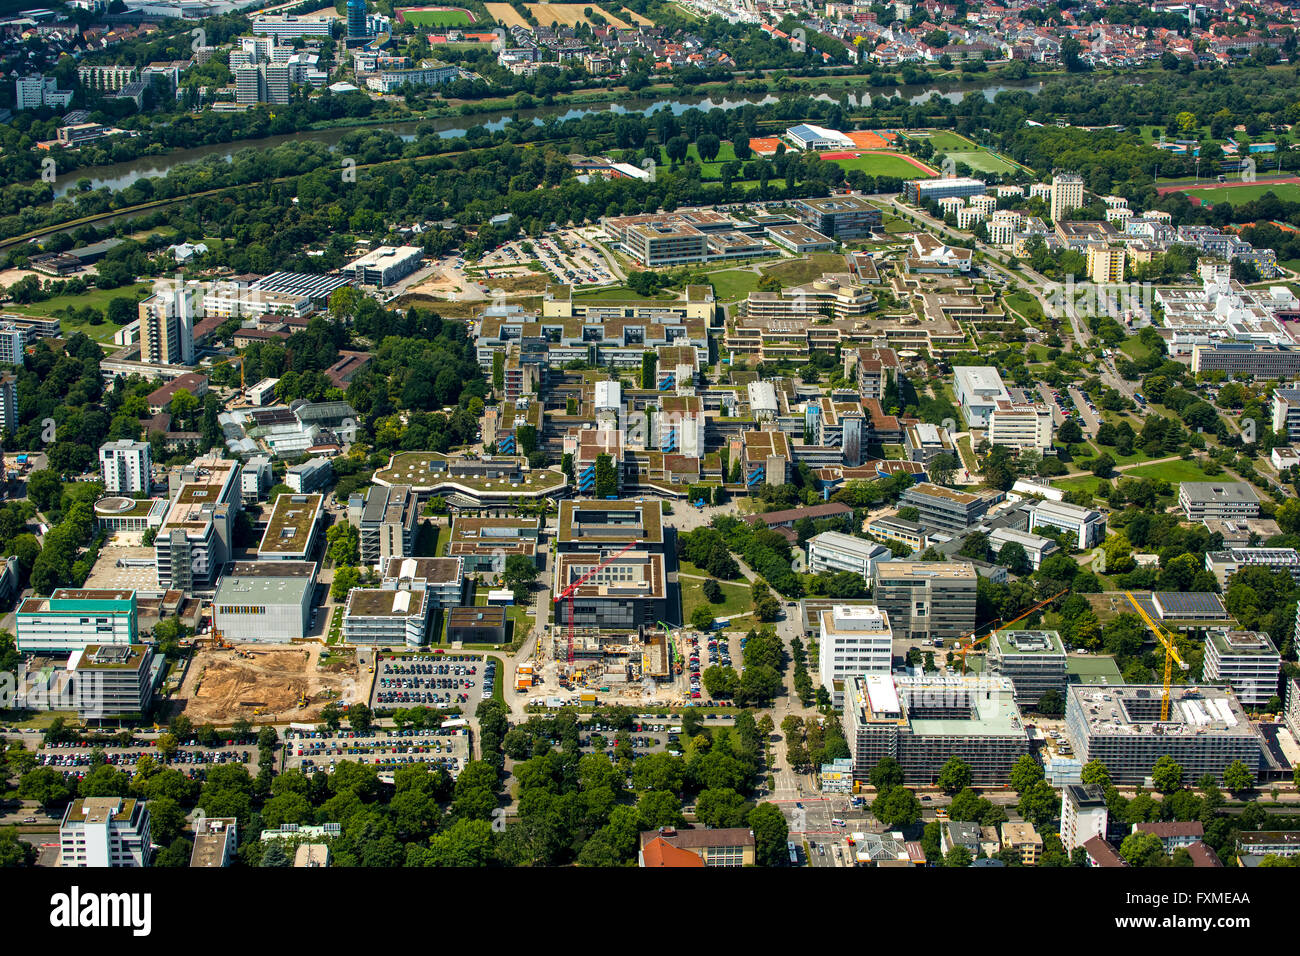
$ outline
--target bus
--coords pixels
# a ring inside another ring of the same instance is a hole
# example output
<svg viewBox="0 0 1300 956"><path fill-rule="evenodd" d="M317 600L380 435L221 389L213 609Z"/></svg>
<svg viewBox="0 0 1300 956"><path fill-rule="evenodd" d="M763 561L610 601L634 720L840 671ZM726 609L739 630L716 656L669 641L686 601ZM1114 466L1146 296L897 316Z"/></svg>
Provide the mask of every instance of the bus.
<svg viewBox="0 0 1300 956"><path fill-rule="evenodd" d="M790 866L798 866L798 853L796 844L792 841L788 841L787 846L789 854Z"/></svg>

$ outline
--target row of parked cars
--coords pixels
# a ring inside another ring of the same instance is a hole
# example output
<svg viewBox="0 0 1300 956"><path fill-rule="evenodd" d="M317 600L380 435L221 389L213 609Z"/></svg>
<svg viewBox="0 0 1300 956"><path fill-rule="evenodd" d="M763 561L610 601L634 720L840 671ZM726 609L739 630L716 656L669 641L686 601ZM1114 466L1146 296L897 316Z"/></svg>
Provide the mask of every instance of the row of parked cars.
<svg viewBox="0 0 1300 956"><path fill-rule="evenodd" d="M447 675L462 676L467 675L472 676L477 673L477 664L441 663L425 663L421 662L404 664L397 664L386 662L382 666L381 673L403 676L426 676Z"/></svg>
<svg viewBox="0 0 1300 956"><path fill-rule="evenodd" d="M427 691L381 690L376 693L375 698L376 704L426 704L436 706L449 706L453 704L469 703L469 694L460 691L452 692Z"/></svg>

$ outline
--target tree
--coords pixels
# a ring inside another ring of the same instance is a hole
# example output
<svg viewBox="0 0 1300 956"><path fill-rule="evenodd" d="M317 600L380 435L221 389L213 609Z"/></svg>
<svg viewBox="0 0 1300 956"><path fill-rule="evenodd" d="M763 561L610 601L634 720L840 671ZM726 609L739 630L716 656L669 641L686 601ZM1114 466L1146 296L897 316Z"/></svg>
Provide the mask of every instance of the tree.
<svg viewBox="0 0 1300 956"><path fill-rule="evenodd" d="M714 621L714 616L713 612L708 605L703 604L695 607L692 612L690 620L691 627L700 631L708 631L712 630Z"/></svg>
<svg viewBox="0 0 1300 956"><path fill-rule="evenodd" d="M878 795L872 805L872 814L884 825L891 828L912 826L921 819L921 802L910 789L902 786L896 786Z"/></svg>
<svg viewBox="0 0 1300 956"><path fill-rule="evenodd" d="M939 787L947 794L951 796L970 786L973 782L973 772L968 764L959 757L951 757L941 769L936 782Z"/></svg>
<svg viewBox="0 0 1300 956"><path fill-rule="evenodd" d="M739 687L740 677L733 668L719 665L712 665L703 672L702 679L703 685L711 698L728 698L735 695Z"/></svg>
<svg viewBox="0 0 1300 956"><path fill-rule="evenodd" d="M998 554L995 562L1013 574L1020 575L1028 574L1032 569L1032 565L1023 545L1015 541L1004 543Z"/></svg>
<svg viewBox="0 0 1300 956"><path fill-rule="evenodd" d="M973 859L971 852L966 846L959 844L954 846L943 856L943 866L948 867L967 867L971 866Z"/></svg>
<svg viewBox="0 0 1300 956"><path fill-rule="evenodd" d="M1054 789L1044 780L1039 780L1023 792L1017 808L1022 817L1031 822L1040 830L1047 826L1056 816L1059 806L1059 799Z"/></svg>
<svg viewBox="0 0 1300 956"><path fill-rule="evenodd" d="M731 788L704 789L697 798L695 815L697 820L707 826L718 828L729 828L741 826L745 822L746 812L746 803L743 797Z"/></svg>
<svg viewBox="0 0 1300 956"><path fill-rule="evenodd" d="M787 849L789 830L783 814L775 804L764 801L752 809L748 814L747 823L755 838L756 863L761 866L773 867L787 865L789 860Z"/></svg>
<svg viewBox="0 0 1300 956"><path fill-rule="evenodd" d="M373 716L369 707L363 703L358 702L350 706L347 710L347 717L351 728L357 732L364 735L369 731L373 724Z"/></svg>
<svg viewBox="0 0 1300 956"><path fill-rule="evenodd" d="M1081 770L1081 784L1099 786L1105 789L1112 785L1108 768L1101 760L1090 760Z"/></svg>
<svg viewBox="0 0 1300 956"><path fill-rule="evenodd" d="M1253 790L1255 783L1253 775L1247 766L1241 760L1235 760L1225 770L1223 776L1224 783L1230 792L1237 794L1243 794Z"/></svg>
<svg viewBox="0 0 1300 956"><path fill-rule="evenodd" d="M724 599L720 584L715 579L709 578L704 581L701 587L703 596L711 603L715 604L722 603Z"/></svg>
<svg viewBox="0 0 1300 956"><path fill-rule="evenodd" d="M1153 833L1137 832L1125 837L1119 848L1119 854L1130 866L1138 867L1157 866L1167 859L1161 839Z"/></svg>
<svg viewBox="0 0 1300 956"><path fill-rule="evenodd" d="M895 758L886 756L881 758L869 772L868 778L871 786L881 793L887 792L897 786L901 786L904 781L904 772L902 766Z"/></svg>
<svg viewBox="0 0 1300 956"><path fill-rule="evenodd" d="M1183 769L1170 755L1166 754L1158 758L1153 767L1151 775L1154 786L1161 793L1166 795L1174 793L1182 787Z"/></svg>
<svg viewBox="0 0 1300 956"><path fill-rule="evenodd" d="M360 585L361 581L360 571L356 567L346 566L335 569L334 578L331 587L331 596L337 603L346 599L349 592Z"/></svg>
<svg viewBox="0 0 1300 956"><path fill-rule="evenodd" d="M1010 785L1017 793L1022 795L1035 784L1044 779L1044 769L1030 753L1021 756L1013 766L1009 776Z"/></svg>

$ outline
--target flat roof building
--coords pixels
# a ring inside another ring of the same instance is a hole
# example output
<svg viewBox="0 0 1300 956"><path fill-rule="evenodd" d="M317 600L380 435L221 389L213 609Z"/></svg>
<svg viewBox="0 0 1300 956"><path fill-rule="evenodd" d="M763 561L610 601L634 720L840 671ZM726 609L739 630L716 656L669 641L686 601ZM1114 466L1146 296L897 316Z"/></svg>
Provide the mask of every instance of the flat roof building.
<svg viewBox="0 0 1300 956"><path fill-rule="evenodd" d="M354 588L348 594L343 622L343 634L345 641L352 644L383 645L403 644L415 648L426 644L433 603L425 591L408 589Z"/></svg>
<svg viewBox="0 0 1300 956"><path fill-rule="evenodd" d="M639 550L663 553L665 541L662 518L662 501L652 498L641 501L561 500L555 550L562 553L603 550L637 541Z"/></svg>
<svg viewBox="0 0 1300 956"><path fill-rule="evenodd" d="M928 531L942 531L960 533L977 523L987 512L994 499L989 494L974 494L947 488L933 483L923 482L907 488L900 497L900 506L914 507L919 511L917 522Z"/></svg>
<svg viewBox="0 0 1300 956"><path fill-rule="evenodd" d="M360 557L364 565L377 568L383 567L389 558L407 556L413 553L419 518L418 499L412 488L405 485L377 485L368 490L359 521Z"/></svg>
<svg viewBox="0 0 1300 956"><path fill-rule="evenodd" d="M74 651L68 663L68 670L72 673L74 693L78 714L81 719L141 718L148 713L152 704L155 682L160 676L163 660L156 661L152 645L90 644L82 650Z"/></svg>
<svg viewBox="0 0 1300 956"><path fill-rule="evenodd" d="M990 671L1011 679L1017 704L1027 708L1037 708L1045 692L1056 691L1063 699L1066 686L1066 651L1057 631L1013 631L993 631L989 639L988 658Z"/></svg>
<svg viewBox="0 0 1300 956"><path fill-rule="evenodd" d="M464 572L462 559L455 557L441 557L401 558L393 557L388 560L381 586L388 588L409 588L426 591L435 608L444 609L459 606L464 592Z"/></svg>
<svg viewBox="0 0 1300 956"><path fill-rule="evenodd" d="M826 531L807 539L808 571L813 574L850 572L862 577L865 583L871 581L875 561L888 560L893 556L890 549L876 542L833 531Z"/></svg>
<svg viewBox="0 0 1300 956"><path fill-rule="evenodd" d="M17 649L24 653L70 654L91 645L133 645L138 643L138 627L136 595L132 590L59 588L48 598L30 598L22 602L15 612Z"/></svg>
<svg viewBox="0 0 1300 956"><path fill-rule="evenodd" d="M1203 681L1214 683L1227 683L1244 706L1255 708L1263 707L1270 699L1279 694L1279 682L1281 674L1281 658L1268 633L1240 630L1213 630L1208 632L1203 661Z"/></svg>
<svg viewBox="0 0 1300 956"><path fill-rule="evenodd" d="M571 608L575 625L611 629L634 629L653 626L656 622L678 616L668 608L668 588L663 555L635 549L614 557L622 549L613 545L605 552L558 553L555 557L555 573L552 594L557 596L586 575L591 574L573 593L572 598L558 601L554 607L556 624L568 625ZM608 557L613 559L597 571L597 566Z"/></svg>
<svg viewBox="0 0 1300 956"><path fill-rule="evenodd" d="M319 494L280 493L275 500L267 526L258 548L258 559L264 561L310 561L317 544L323 504L323 496Z"/></svg>
<svg viewBox="0 0 1300 956"><path fill-rule="evenodd" d="M1048 500L1035 500L1024 505L1029 512L1029 532L1036 532L1047 528L1070 532L1074 537L1079 550L1089 549L1102 541L1106 534L1106 517L1099 511L1067 503Z"/></svg>
<svg viewBox="0 0 1300 956"><path fill-rule="evenodd" d="M1204 567L1214 575L1222 590L1226 591L1231 578L1240 568L1255 566L1288 571L1296 581L1300 584L1300 552L1293 548L1276 548L1259 547L1255 548L1233 548L1215 552L1207 552Z"/></svg>
<svg viewBox="0 0 1300 956"><path fill-rule="evenodd" d="M973 428L988 427L991 416L999 401L1011 402L1011 398L997 370L992 367L970 366L958 366L954 371L954 391L968 425Z"/></svg>
<svg viewBox="0 0 1300 956"><path fill-rule="evenodd" d="M511 555L520 555L536 563L540 526L540 518L509 517L497 518L476 517L459 514L453 518L448 554L462 560L465 574L477 573L500 574L504 571L506 562Z"/></svg>
<svg viewBox="0 0 1300 956"><path fill-rule="evenodd" d="M199 460L181 470L167 514L156 536L154 545L159 588L186 591L209 591L214 587L220 570L232 554L234 521L242 504L241 467L238 461L208 458Z"/></svg>
<svg viewBox="0 0 1300 956"><path fill-rule="evenodd" d="M72 800L65 810L60 826L60 866L67 868L143 867L148 865L151 849L149 812L144 801L131 798L109 797L89 797Z"/></svg>
<svg viewBox="0 0 1300 956"><path fill-rule="evenodd" d="M845 682L855 677L871 673L887 674L891 671L893 634L887 614L874 605L836 605L820 613L819 646L819 669L822 685L831 693L834 706L843 706Z"/></svg>
<svg viewBox="0 0 1300 956"><path fill-rule="evenodd" d="M936 781L944 764L955 755L970 765L976 785L1005 784L1014 763L1029 751L1029 740L1014 700L1010 680L981 676L947 677L930 676L913 678L890 674L870 674L847 681L844 728L854 762L854 780L867 783L871 769L886 755L899 761L908 784L930 785Z"/></svg>
<svg viewBox="0 0 1300 956"><path fill-rule="evenodd" d="M1247 482L1181 482L1179 493L1179 504L1190 521L1200 521L1211 519L1247 519L1260 517L1260 501L1253 488Z"/></svg>
<svg viewBox="0 0 1300 956"><path fill-rule="evenodd" d="M1067 854L1095 838L1105 840L1108 828L1108 806L1103 788L1095 785L1067 784L1062 791L1061 827L1060 836Z"/></svg>
<svg viewBox="0 0 1300 956"><path fill-rule="evenodd" d="M151 447L149 443L123 439L118 441L108 442L100 447L99 454L105 493L115 495L143 494L150 491L152 480L152 462Z"/></svg>
<svg viewBox="0 0 1300 956"><path fill-rule="evenodd" d="M977 575L974 565L968 562L881 561L875 564L874 595L877 605L887 613L896 633L904 639L954 639L971 633L975 626Z"/></svg>
<svg viewBox="0 0 1300 956"><path fill-rule="evenodd" d="M1159 756L1169 755L1182 766L1186 779L1194 780L1207 773L1221 778L1225 767L1239 759L1256 775L1263 765L1263 741L1233 694L1218 687L1175 684L1172 690L1169 720L1161 721L1162 686L1125 684L1102 687L1071 685L1067 688L1066 731L1082 764L1101 759L1116 784L1143 784Z"/></svg>
<svg viewBox="0 0 1300 956"><path fill-rule="evenodd" d="M309 633L315 593L317 566L311 561L261 560L236 562L224 566L213 600L214 629L228 643L254 642L283 643L304 638Z"/></svg>

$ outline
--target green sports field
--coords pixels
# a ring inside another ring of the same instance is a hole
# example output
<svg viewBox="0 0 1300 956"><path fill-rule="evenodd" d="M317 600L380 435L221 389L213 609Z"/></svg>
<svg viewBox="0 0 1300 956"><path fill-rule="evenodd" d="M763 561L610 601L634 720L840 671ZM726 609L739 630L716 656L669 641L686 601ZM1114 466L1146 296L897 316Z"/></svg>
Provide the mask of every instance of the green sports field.
<svg viewBox="0 0 1300 956"><path fill-rule="evenodd" d="M1212 204L1217 204L1225 202L1236 205L1258 199L1270 191L1279 199L1291 202L1300 202L1300 184L1288 183L1257 183L1250 185L1243 185L1228 187L1190 190L1185 193L1189 198L1196 198Z"/></svg>
<svg viewBox="0 0 1300 956"><path fill-rule="evenodd" d="M928 141L937 152L970 151L977 149L976 144L964 137L954 132L945 130L930 130L907 134L915 139Z"/></svg>
<svg viewBox="0 0 1300 956"><path fill-rule="evenodd" d="M404 21L418 27L461 27L468 26L473 22L468 12L460 9L446 10L422 10L411 9L399 11Z"/></svg>
<svg viewBox="0 0 1300 956"><path fill-rule="evenodd" d="M853 158L829 160L837 163L846 170L860 170L871 176L885 176L906 179L916 179L925 178L930 175L901 157L887 154L867 154Z"/></svg>

